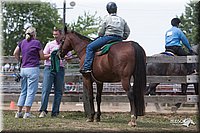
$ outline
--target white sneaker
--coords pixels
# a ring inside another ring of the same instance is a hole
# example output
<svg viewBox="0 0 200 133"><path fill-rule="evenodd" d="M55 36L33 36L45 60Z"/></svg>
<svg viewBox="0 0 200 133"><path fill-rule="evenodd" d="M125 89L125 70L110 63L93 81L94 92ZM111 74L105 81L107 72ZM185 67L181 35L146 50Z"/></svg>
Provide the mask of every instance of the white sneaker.
<svg viewBox="0 0 200 133"><path fill-rule="evenodd" d="M16 112L15 117L16 118L23 118L23 113L21 112Z"/></svg>
<svg viewBox="0 0 200 133"><path fill-rule="evenodd" d="M47 115L45 111L42 111L39 116L39 118L43 118L47 116L45 115Z"/></svg>
<svg viewBox="0 0 200 133"><path fill-rule="evenodd" d="M37 117L29 113L25 113L23 117L25 119L30 118L34 118Z"/></svg>

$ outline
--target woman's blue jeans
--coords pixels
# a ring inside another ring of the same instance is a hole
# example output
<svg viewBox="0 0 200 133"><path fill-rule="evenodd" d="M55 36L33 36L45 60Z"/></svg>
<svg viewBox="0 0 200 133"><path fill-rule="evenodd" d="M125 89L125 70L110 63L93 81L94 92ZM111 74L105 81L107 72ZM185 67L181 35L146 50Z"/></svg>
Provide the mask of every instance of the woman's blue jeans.
<svg viewBox="0 0 200 133"><path fill-rule="evenodd" d="M95 40L89 44L88 45L86 49L86 56L84 62L84 70L91 70L91 68L94 57L96 50L100 48L106 44L109 42L107 41L122 41L122 38L118 36L102 36L104 37L100 37Z"/></svg>
<svg viewBox="0 0 200 133"><path fill-rule="evenodd" d="M64 78L65 71L63 67L60 67L59 72L52 72L50 66L45 66L44 70L42 92L42 96L41 103L40 112L45 111L46 113L48 112L47 110L49 98L49 95L51 91L52 87L53 84L54 86L54 98L52 108L52 115L57 115L59 114L59 110L62 97L63 90Z"/></svg>
<svg viewBox="0 0 200 133"><path fill-rule="evenodd" d="M39 67L34 67L30 68L21 68L20 74L22 78L21 81L21 91L18 101L17 105L20 106L32 106L32 104L34 101L35 95L38 89L39 75L39 71L40 73Z"/></svg>

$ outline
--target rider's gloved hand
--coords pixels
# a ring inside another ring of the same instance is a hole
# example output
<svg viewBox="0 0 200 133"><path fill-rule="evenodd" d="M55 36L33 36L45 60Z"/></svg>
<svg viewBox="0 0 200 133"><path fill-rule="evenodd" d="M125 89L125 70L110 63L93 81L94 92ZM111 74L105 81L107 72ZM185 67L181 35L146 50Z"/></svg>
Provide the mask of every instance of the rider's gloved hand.
<svg viewBox="0 0 200 133"><path fill-rule="evenodd" d="M195 53L191 48L189 51L190 55L194 55Z"/></svg>

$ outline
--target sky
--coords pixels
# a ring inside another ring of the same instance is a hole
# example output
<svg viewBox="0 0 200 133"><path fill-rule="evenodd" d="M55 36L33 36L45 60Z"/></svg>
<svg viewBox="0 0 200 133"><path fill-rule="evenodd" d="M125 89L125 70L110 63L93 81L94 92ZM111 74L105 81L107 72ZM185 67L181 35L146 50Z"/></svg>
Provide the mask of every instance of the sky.
<svg viewBox="0 0 200 133"><path fill-rule="evenodd" d="M153 55L164 51L165 41L165 33L171 26L170 22L173 17L179 16L183 13L185 13L185 7L191 0L66 0L66 8L70 7L70 2L74 1L77 4L71 9L66 9L66 23L76 22L78 16L83 16L84 12L88 12L93 15L96 11L98 16L103 17L108 14L106 10L106 4L111 1L116 3L118 8L117 14L126 20L130 28L131 32L129 38L126 40L132 40L138 42L144 49L148 57L149 56ZM52 3L55 3L57 8L63 8L63 0L41 0ZM63 18L63 9L59 9L59 13Z"/></svg>

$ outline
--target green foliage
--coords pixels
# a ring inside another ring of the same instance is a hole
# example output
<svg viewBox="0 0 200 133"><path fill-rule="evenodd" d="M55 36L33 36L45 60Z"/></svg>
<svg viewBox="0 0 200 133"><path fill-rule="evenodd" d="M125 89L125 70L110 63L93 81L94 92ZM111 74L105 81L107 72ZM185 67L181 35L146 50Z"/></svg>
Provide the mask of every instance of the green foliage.
<svg viewBox="0 0 200 133"><path fill-rule="evenodd" d="M42 3L27 3L5 2L2 4L3 18L3 32L4 40L2 48L3 48L3 55L12 55L13 52L18 42L22 40L24 37L25 28L24 26L28 23L35 27L37 31L37 39L40 40L44 47L48 41L52 40L52 30L54 26L55 26L62 29L63 27L62 20L59 15L57 10L54 6L49 3L44 2ZM70 27L76 31L86 36L90 37L96 34L101 19L100 17L96 17L96 12L94 15L90 15L90 14L85 12L83 16L78 17L76 22L69 24L69 28Z"/></svg>
<svg viewBox="0 0 200 133"><path fill-rule="evenodd" d="M200 20L200 1L199 1L196 6L195 8L197 13L197 20L198 24L197 31L197 36L196 40L198 43L199 45L200 43L200 22L199 24Z"/></svg>
<svg viewBox="0 0 200 133"><path fill-rule="evenodd" d="M190 44L195 45L199 43L200 37L198 35L198 28L197 28L199 23L198 19L199 9L197 6L197 2L191 1L190 4L189 2L185 8L185 13L183 13L180 17L180 18L182 25L180 25L180 28L184 31L187 36L188 40L189 40Z"/></svg>
<svg viewBox="0 0 200 133"><path fill-rule="evenodd" d="M3 18L3 30L4 42L2 47L3 49L3 55L12 55L13 52L18 42L22 40L23 39L25 35L24 34L25 31L24 26L28 23L29 23L36 28L37 32L37 39L39 39L43 45L44 46L48 41L47 37L48 38L52 38L52 30L54 26L58 26L58 27L63 24L58 21L61 20L61 19L56 8L54 7L49 3L32 3L6 2L2 4Z"/></svg>
<svg viewBox="0 0 200 133"><path fill-rule="evenodd" d="M83 16L79 16L76 22L74 22L68 25L70 27L75 31L79 32L81 34L86 36L91 37L97 34L98 28L99 28L99 24L101 20L101 18L100 17L96 17L96 13L92 15L88 13L84 12L84 15Z"/></svg>

